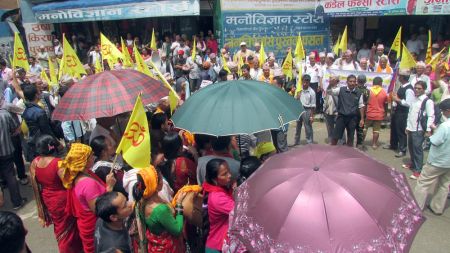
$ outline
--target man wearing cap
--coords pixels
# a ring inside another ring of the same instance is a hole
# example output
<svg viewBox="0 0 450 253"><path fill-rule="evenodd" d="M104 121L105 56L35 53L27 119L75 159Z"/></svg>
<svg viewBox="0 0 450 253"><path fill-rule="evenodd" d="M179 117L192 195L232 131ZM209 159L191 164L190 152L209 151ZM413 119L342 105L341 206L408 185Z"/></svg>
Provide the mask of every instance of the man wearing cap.
<svg viewBox="0 0 450 253"><path fill-rule="evenodd" d="M345 129L347 133L347 145L352 147L353 145L356 126L358 124L363 128L365 115L364 104L363 97L360 91L356 88L357 82L357 78L353 75L349 75L347 78L347 87L338 87L331 90L331 94L338 96L338 104L337 108L338 114L334 131L333 138L331 145L337 145L338 140L342 138ZM361 119L359 123L357 119Z"/></svg>
<svg viewBox="0 0 450 253"><path fill-rule="evenodd" d="M184 102L190 95L189 78L188 78L190 70L190 67L186 64L182 66L181 67L180 71L181 75L176 79L175 90L179 96Z"/></svg>
<svg viewBox="0 0 450 253"><path fill-rule="evenodd" d="M49 56L47 51L45 51L45 47L42 45L41 45L37 54L37 60L38 60L40 65L45 69L48 68L48 62Z"/></svg>
<svg viewBox="0 0 450 253"><path fill-rule="evenodd" d="M450 149L450 99L446 99L440 103L439 107L446 119L446 121L440 125L430 138L431 145L427 162L423 167L422 171L418 179L414 192L418 204L423 210L425 206L427 198L429 192L435 184L437 189L433 195L430 204L426 207L434 214L441 215L445 209L447 197L449 192L450 178L450 156L447 154Z"/></svg>
<svg viewBox="0 0 450 253"><path fill-rule="evenodd" d="M393 102L392 106L393 106L391 117L391 124L390 145L384 147L385 149L389 149L398 150L398 153L394 156L398 157L402 157L406 155L407 139L406 132L406 125L409 109L414 101L415 97L413 86L409 83L410 75L410 70L400 69L399 74L398 81L402 84L399 88L392 98Z"/></svg>
<svg viewBox="0 0 450 253"><path fill-rule="evenodd" d="M316 107L316 94L314 90L310 86L311 77L307 74L302 75L302 85L303 87L301 91L297 94L296 99L299 99L305 111L297 122L296 128L295 139L295 145L299 145L300 141L302 125L305 125L306 140L308 144L313 143L313 131L312 124L314 120L314 114Z"/></svg>
<svg viewBox="0 0 450 253"><path fill-rule="evenodd" d="M233 60L236 62L239 62L239 60L241 57L244 63L249 55L254 55L253 51L252 51L248 49L247 50L247 46L246 42L241 42L240 45L240 49L235 55Z"/></svg>
<svg viewBox="0 0 450 253"><path fill-rule="evenodd" d="M424 81L425 82L427 86L427 90L425 91L427 95L431 93L433 89L431 83L430 77L425 74L425 71L426 65L424 62L420 61L416 63L416 74L411 75L410 80L411 85L413 85L414 86L416 82L420 81Z"/></svg>
<svg viewBox="0 0 450 253"><path fill-rule="evenodd" d="M359 71L373 72L373 70L374 69L370 68L369 63L367 58L361 58L359 65Z"/></svg>
<svg viewBox="0 0 450 253"><path fill-rule="evenodd" d="M331 143L335 126L337 114L338 98L338 96L332 94L332 89L336 88L339 82L339 77L334 75L330 75L329 81L329 85L326 90L326 95L324 99L323 109L325 121L327 129L328 136L327 141L327 143Z"/></svg>
<svg viewBox="0 0 450 253"><path fill-rule="evenodd" d="M184 75L183 74L182 68L186 63L186 59L184 56L184 52L183 50L179 50L175 53L177 53L176 57L174 60L174 69L175 79L177 79Z"/></svg>
<svg viewBox="0 0 450 253"><path fill-rule="evenodd" d="M259 58L260 56L260 52L261 46L259 42L255 42L254 46L255 48L254 55Z"/></svg>
<svg viewBox="0 0 450 253"><path fill-rule="evenodd" d="M221 69L221 65L220 63L221 59L218 59L215 53L211 53L208 60L211 64L211 66L209 70L209 74L211 78L211 81L216 82L220 71Z"/></svg>
<svg viewBox="0 0 450 253"><path fill-rule="evenodd" d="M379 61L376 65L375 63L375 72L378 73L386 73L390 74L394 72L393 71L391 67L390 67L388 63L389 61L387 56L386 55L382 55L384 56L381 56Z"/></svg>
<svg viewBox="0 0 450 253"><path fill-rule="evenodd" d="M419 177L423 164L423 148L424 136L428 137L431 136L431 127L434 121L434 102L428 98L425 93L426 87L426 83L422 81L418 81L414 86L415 98L410 106L407 121L406 131L408 136L408 145L411 161L410 169L414 171L410 178L415 180ZM404 167L408 167L408 165L404 165Z"/></svg>
<svg viewBox="0 0 450 253"><path fill-rule="evenodd" d="M174 71L172 65L165 52L162 52L161 55L160 63L158 64L158 68L160 72L164 75L165 74L169 74L170 76L174 76Z"/></svg>
<svg viewBox="0 0 450 253"><path fill-rule="evenodd" d="M313 89L316 94L315 93L316 104L315 108L318 113L322 113L322 106L321 102L322 98L322 76L323 78L322 68L317 64L316 63L315 59L315 55L316 54L312 53L308 56L309 60L309 63L305 64L303 72L304 74L309 76L310 78L310 82L309 86Z"/></svg>
<svg viewBox="0 0 450 253"><path fill-rule="evenodd" d="M354 71L359 69L359 64L355 61L353 59L351 50L347 50L343 55L342 58L338 58L335 62L335 65L337 65L339 70L340 69L343 70L347 70Z"/></svg>
<svg viewBox="0 0 450 253"><path fill-rule="evenodd" d="M369 58L370 62L370 64L372 67L376 65L379 61L381 57L381 56L385 56L384 51L384 45L382 44L378 44L377 46L373 45L371 50Z"/></svg>
<svg viewBox="0 0 450 253"><path fill-rule="evenodd" d="M271 70L267 62L266 64L264 64L262 69L262 73L259 77L258 80L266 83L273 84L274 82L273 75L271 74Z"/></svg>
<svg viewBox="0 0 450 253"><path fill-rule="evenodd" d="M53 45L54 43L54 53L57 58L61 59L63 55L63 50L58 39L55 39Z"/></svg>
<svg viewBox="0 0 450 253"><path fill-rule="evenodd" d="M187 58L186 63L190 68L189 78L190 84L190 92L192 93L196 91L200 88L201 81L200 76L200 68L202 65L202 59L200 55L192 55Z"/></svg>
<svg viewBox="0 0 450 253"><path fill-rule="evenodd" d="M338 66L334 65L334 54L332 53L327 53L325 61L325 65L322 65L322 73L325 74L327 70L332 69L337 69L337 67Z"/></svg>
<svg viewBox="0 0 450 253"><path fill-rule="evenodd" d="M326 64L326 56L325 52L320 52L319 55L319 61L318 65L321 66L327 65Z"/></svg>

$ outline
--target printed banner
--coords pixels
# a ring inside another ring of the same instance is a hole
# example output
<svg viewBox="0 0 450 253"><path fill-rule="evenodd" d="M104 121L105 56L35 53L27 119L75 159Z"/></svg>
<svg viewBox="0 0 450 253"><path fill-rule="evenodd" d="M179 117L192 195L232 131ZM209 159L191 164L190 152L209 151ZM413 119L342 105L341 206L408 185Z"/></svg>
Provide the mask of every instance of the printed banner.
<svg viewBox="0 0 450 253"><path fill-rule="evenodd" d="M389 85L392 78L392 74L382 73L378 73L362 71L358 71L336 70L329 70L324 73L323 82L323 86L324 90L326 90L329 84L329 79L330 75L340 76L339 77L340 82L339 82L338 86L343 87L347 85L347 77L352 74L356 76L363 74L365 75L367 79L366 85L369 89L372 85L374 77L380 77L384 80L383 81L382 87L387 93Z"/></svg>
<svg viewBox="0 0 450 253"><path fill-rule="evenodd" d="M334 17L351 16L372 16L395 15L403 15L407 14L407 5L410 0L327 0L322 2L325 13L326 13ZM412 14L412 9L410 14Z"/></svg>
<svg viewBox="0 0 450 253"><path fill-rule="evenodd" d="M221 0L221 9L225 11L228 10L236 11L243 10L309 10L313 9L317 6L319 1L311 0L270 0L265 1L257 0Z"/></svg>
<svg viewBox="0 0 450 253"><path fill-rule="evenodd" d="M71 9L44 11L36 11L35 14L37 21L41 23L52 23L75 22L80 22L104 20L113 20L132 19L150 17L177 16L183 16L200 15L199 0L174 0L169 1L160 1L144 2L129 4L122 4L110 6L92 7Z"/></svg>
<svg viewBox="0 0 450 253"><path fill-rule="evenodd" d="M296 42L300 31L302 37L304 46L306 50L325 50L329 48L329 19L322 15L318 16L314 15L314 11L310 11L263 11L223 12L222 17L224 43L230 46L232 53L239 51L240 42L246 42L249 49L253 48L255 42L263 42L266 53L273 52L277 60L281 60L286 54L287 47L295 48Z"/></svg>
<svg viewBox="0 0 450 253"><path fill-rule="evenodd" d="M446 15L450 14L450 1L448 0L417 0L416 4L415 13L415 14L420 15Z"/></svg>
<svg viewBox="0 0 450 253"><path fill-rule="evenodd" d="M40 49L40 46L44 46L46 50L50 56L54 55L52 40L53 40L52 32L55 30L53 24L48 24L26 23L23 24L25 30L26 38L29 52L30 56L36 57Z"/></svg>

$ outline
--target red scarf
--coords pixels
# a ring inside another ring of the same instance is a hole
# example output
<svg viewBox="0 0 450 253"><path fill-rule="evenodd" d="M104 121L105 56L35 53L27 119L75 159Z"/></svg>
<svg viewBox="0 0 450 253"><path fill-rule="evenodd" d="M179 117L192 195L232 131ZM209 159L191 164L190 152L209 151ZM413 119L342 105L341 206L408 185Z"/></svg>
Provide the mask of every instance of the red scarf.
<svg viewBox="0 0 450 253"><path fill-rule="evenodd" d="M213 185L206 182L204 182L202 186L203 187L203 191L206 192L210 193L213 192L222 192L232 197L233 190L232 189L228 189L224 187Z"/></svg>

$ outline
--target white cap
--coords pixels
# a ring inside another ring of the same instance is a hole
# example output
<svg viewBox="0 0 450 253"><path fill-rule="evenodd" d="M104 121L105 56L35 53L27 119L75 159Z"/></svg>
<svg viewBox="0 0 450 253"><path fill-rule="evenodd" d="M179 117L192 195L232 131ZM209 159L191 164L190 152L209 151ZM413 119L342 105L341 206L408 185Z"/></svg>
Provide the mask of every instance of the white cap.
<svg viewBox="0 0 450 253"><path fill-rule="evenodd" d="M246 42L242 42L241 41L240 46L246 46Z"/></svg>
<svg viewBox="0 0 450 253"><path fill-rule="evenodd" d="M320 52L319 55L319 57L325 57L326 56L325 52Z"/></svg>
<svg viewBox="0 0 450 253"><path fill-rule="evenodd" d="M325 56L328 58L333 58L334 60L334 54L333 53L329 53Z"/></svg>

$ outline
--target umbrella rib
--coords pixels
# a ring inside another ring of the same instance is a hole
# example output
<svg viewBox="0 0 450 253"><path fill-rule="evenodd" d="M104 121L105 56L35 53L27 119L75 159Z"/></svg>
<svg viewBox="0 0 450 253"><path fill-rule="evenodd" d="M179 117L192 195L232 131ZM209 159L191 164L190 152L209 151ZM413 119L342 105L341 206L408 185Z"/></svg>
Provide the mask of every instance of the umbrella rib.
<svg viewBox="0 0 450 253"><path fill-rule="evenodd" d="M327 208L325 201L323 192L321 192L323 205L324 210L326 219L327 226L328 238L331 238L330 224L329 224ZM329 242L330 244L330 248L332 248L331 242ZM319 182L320 185L320 180L318 180Z"/></svg>

